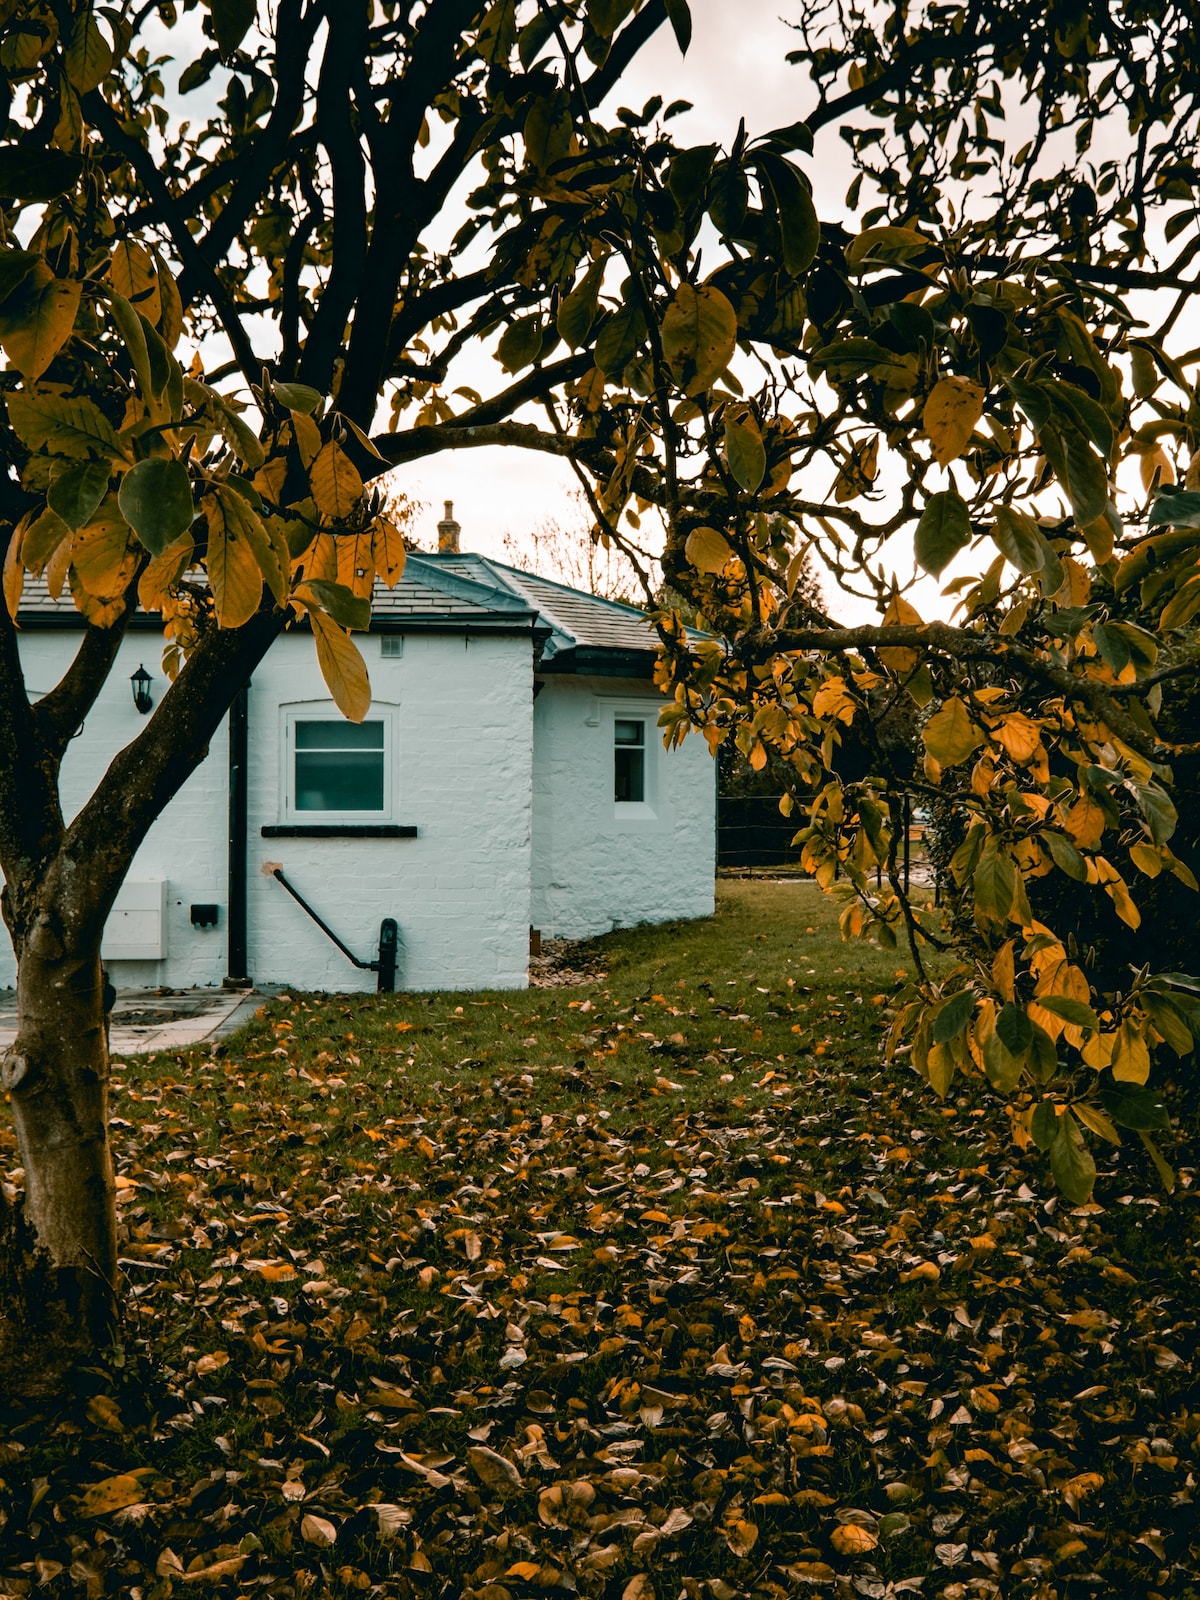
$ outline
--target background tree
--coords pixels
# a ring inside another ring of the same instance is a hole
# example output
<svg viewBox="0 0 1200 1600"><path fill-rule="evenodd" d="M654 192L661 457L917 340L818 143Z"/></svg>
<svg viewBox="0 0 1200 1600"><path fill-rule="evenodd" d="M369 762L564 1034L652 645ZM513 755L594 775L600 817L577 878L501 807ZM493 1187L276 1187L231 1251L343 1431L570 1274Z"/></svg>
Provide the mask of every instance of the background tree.
<svg viewBox="0 0 1200 1600"><path fill-rule="evenodd" d="M543 6L439 0L416 10L389 0L283 0L274 8L207 0L201 53L184 52L178 100L166 100L160 48L182 21L174 3L97 9L85 0L36 0L0 7L0 74L5 118L0 157L0 342L7 357L0 496L6 607L0 617L0 844L4 913L18 958L18 1038L2 1064L25 1173L26 1246L6 1218L8 1283L3 1328L9 1350L53 1367L49 1345L31 1346L26 1319L55 1304L54 1337L86 1347L110 1326L117 1273L99 945L112 900L147 829L200 761L227 707L282 627L304 622L334 698L348 716L361 719L370 700L366 671L348 630L366 625L373 577L394 585L404 564L403 536L368 483L388 464L451 448L503 442L562 452L558 438L513 417L522 405L559 392L591 371L591 348L556 353L549 320L601 226L577 236L570 225L580 205L597 218L620 208L622 175L641 150L626 122L602 127L594 114L632 56L668 15L682 46L690 29L685 0ZM172 684L136 740L115 757L76 818L62 816L57 773L69 739L94 705L136 604L163 614ZM26 580L70 596L87 621L76 657L56 688L32 705L24 688L15 619ZM508 372L487 396L445 387L456 352L500 331L499 360ZM449 252L428 241L468 173L473 184ZM391 403L391 430L369 439L378 408Z"/></svg>

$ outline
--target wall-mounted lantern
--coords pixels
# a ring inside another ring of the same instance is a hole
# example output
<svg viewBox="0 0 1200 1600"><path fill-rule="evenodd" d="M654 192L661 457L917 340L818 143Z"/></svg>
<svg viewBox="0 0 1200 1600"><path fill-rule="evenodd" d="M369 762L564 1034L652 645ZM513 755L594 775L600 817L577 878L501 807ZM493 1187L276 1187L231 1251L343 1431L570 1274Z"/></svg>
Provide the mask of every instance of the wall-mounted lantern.
<svg viewBox="0 0 1200 1600"><path fill-rule="evenodd" d="M151 676L140 663L138 668L131 676L133 699L135 707L140 714L145 715L153 709L153 702L150 691L152 680Z"/></svg>

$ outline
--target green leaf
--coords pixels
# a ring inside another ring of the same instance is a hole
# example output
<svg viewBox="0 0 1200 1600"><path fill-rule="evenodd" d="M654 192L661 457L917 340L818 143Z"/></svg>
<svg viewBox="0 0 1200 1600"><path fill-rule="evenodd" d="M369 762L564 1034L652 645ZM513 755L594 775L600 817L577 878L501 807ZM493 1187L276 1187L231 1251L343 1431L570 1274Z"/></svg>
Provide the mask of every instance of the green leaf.
<svg viewBox="0 0 1200 1600"><path fill-rule="evenodd" d="M996 1032L988 1035L984 1041L983 1052L985 1073L991 1086L1002 1094L1010 1094L1020 1081L1024 1068L1023 1054L1012 1054Z"/></svg>
<svg viewBox="0 0 1200 1600"><path fill-rule="evenodd" d="M47 494L47 503L70 530L74 531L88 522L102 501L107 491L110 474L109 463L101 461L83 461L70 464L62 464L52 478Z"/></svg>
<svg viewBox="0 0 1200 1600"><path fill-rule="evenodd" d="M1101 1089L1100 1098L1105 1110L1116 1124L1135 1132L1169 1129L1170 1119L1160 1093L1146 1086L1124 1083Z"/></svg>
<svg viewBox="0 0 1200 1600"><path fill-rule="evenodd" d="M1076 522L1083 527L1102 517L1108 503L1109 487L1106 468L1089 443L1075 427L1063 429L1064 436L1066 473L1066 488Z"/></svg>
<svg viewBox="0 0 1200 1600"><path fill-rule="evenodd" d="M0 254L0 307L25 284L43 258L38 253L20 250L2 250Z"/></svg>
<svg viewBox="0 0 1200 1600"><path fill-rule="evenodd" d="M543 332L540 320L536 315L518 319L511 323L502 336L497 347L497 354L504 370L515 373L534 362L540 354L543 342Z"/></svg>
<svg viewBox="0 0 1200 1600"><path fill-rule="evenodd" d="M605 322L596 341L594 355L596 366L606 377L619 379L627 365L634 355L645 331L644 318L635 306L627 304L617 309Z"/></svg>
<svg viewBox="0 0 1200 1600"><path fill-rule="evenodd" d="M211 17L213 33L222 56L228 58L237 50L256 17L256 0L206 0Z"/></svg>
<svg viewBox="0 0 1200 1600"><path fill-rule="evenodd" d="M1058 1130L1050 1151L1051 1168L1058 1188L1074 1205L1083 1205L1091 1199L1096 1173L1096 1166L1075 1118L1068 1111L1058 1119Z"/></svg>
<svg viewBox="0 0 1200 1600"><path fill-rule="evenodd" d="M680 207L684 209L698 198L705 188L713 170L714 158L719 147L713 143L680 150L671 161L668 178L668 188Z"/></svg>
<svg viewBox="0 0 1200 1600"><path fill-rule="evenodd" d="M272 385L273 392L278 401L287 409L311 416L321 402L320 391L302 383L274 381Z"/></svg>
<svg viewBox="0 0 1200 1600"><path fill-rule="evenodd" d="M972 884L977 911L994 922L1006 922L1013 909L1017 885L1016 870L1010 858L995 848L985 850L973 875Z"/></svg>
<svg viewBox="0 0 1200 1600"><path fill-rule="evenodd" d="M926 571L937 577L958 553L971 542L971 527L967 505L955 491L937 492L929 498L916 529L914 545L917 563Z"/></svg>
<svg viewBox="0 0 1200 1600"><path fill-rule="evenodd" d="M1099 1032L1099 1021L1091 1007L1073 998L1060 995L1041 995L1036 997L1036 1003L1051 1014L1074 1026Z"/></svg>
<svg viewBox="0 0 1200 1600"><path fill-rule="evenodd" d="M763 149L757 153L755 163L763 172L776 204L781 232L784 269L794 278L806 272L815 258L820 244L820 226L811 196L799 173L784 157Z"/></svg>
<svg viewBox="0 0 1200 1600"><path fill-rule="evenodd" d="M1133 791L1139 807L1147 822L1153 842L1158 845L1166 844L1176 831L1178 816L1175 806L1165 791L1155 787L1132 783L1128 785Z"/></svg>
<svg viewBox="0 0 1200 1600"><path fill-rule="evenodd" d="M1169 526L1184 528L1200 529L1200 492L1177 488L1173 486L1160 486L1151 504L1147 519L1148 526Z"/></svg>
<svg viewBox="0 0 1200 1600"><path fill-rule="evenodd" d="M1052 831L1045 831L1039 835L1040 840L1046 847L1058 867L1075 881L1087 882L1087 864L1083 857L1073 844L1065 835Z"/></svg>
<svg viewBox="0 0 1200 1600"><path fill-rule="evenodd" d="M686 54L692 38L692 20L688 0L665 0L666 13L681 53Z"/></svg>
<svg viewBox="0 0 1200 1600"><path fill-rule="evenodd" d="M1147 1132L1139 1130L1139 1135L1155 1167L1163 1186L1167 1193L1173 1193L1176 1187L1177 1179L1175 1172L1162 1156L1156 1145Z"/></svg>
<svg viewBox="0 0 1200 1600"><path fill-rule="evenodd" d="M33 382L44 373L72 333L81 298L82 286L77 279L57 279L44 262L38 262L18 295L6 302L0 329L0 340L12 366Z"/></svg>
<svg viewBox="0 0 1200 1600"><path fill-rule="evenodd" d="M1048 1100L1042 1100L1035 1106L1031 1120L1030 1131L1036 1145L1044 1152L1049 1150L1057 1137L1059 1118L1056 1104Z"/></svg>
<svg viewBox="0 0 1200 1600"><path fill-rule="evenodd" d="M1002 505L997 510L992 536L995 544L1012 566L1023 573L1032 574L1040 570L1044 562L1044 540L1035 521L1031 516L1012 507Z"/></svg>
<svg viewBox="0 0 1200 1600"><path fill-rule="evenodd" d="M967 989L953 996L938 1012L933 1022L933 1039L935 1043L944 1043L960 1034L966 1026L974 1011L976 999L974 991Z"/></svg>
<svg viewBox="0 0 1200 1600"><path fill-rule="evenodd" d="M77 155L40 147L9 144L0 148L0 195L19 201L47 202L72 189L78 181L83 171L83 158Z"/></svg>
<svg viewBox="0 0 1200 1600"><path fill-rule="evenodd" d="M757 490L766 474L766 456L761 434L752 418L742 422L731 417L726 424L726 455L729 469L735 480L744 491L752 494Z"/></svg>
<svg viewBox="0 0 1200 1600"><path fill-rule="evenodd" d="M369 629L371 610L369 598L356 595L345 585L325 579L310 579L307 584L333 620L343 627L363 631Z"/></svg>
<svg viewBox="0 0 1200 1600"><path fill-rule="evenodd" d="M113 320L124 342L137 379L143 399L148 403L154 399L150 360L146 337L146 324L124 296L112 291L109 296Z"/></svg>
<svg viewBox="0 0 1200 1600"><path fill-rule="evenodd" d="M951 697L927 722L922 732L922 739L930 755L943 768L965 762L982 741L982 736L971 720L965 704L958 697Z"/></svg>
<svg viewBox="0 0 1200 1600"><path fill-rule="evenodd" d="M150 457L136 464L122 479L118 493L118 503L122 514L151 556L157 556L191 527L195 514L190 481L186 467L182 461L175 458Z"/></svg>
<svg viewBox="0 0 1200 1600"><path fill-rule="evenodd" d="M596 315L599 292L606 264L606 260L599 260L591 263L582 278L560 304L556 320L557 331L572 350L580 348L585 342Z"/></svg>
<svg viewBox="0 0 1200 1600"><path fill-rule="evenodd" d="M786 126L775 129L762 136L761 143L769 144L780 150L801 150L811 155L814 149L812 132L807 123L799 120Z"/></svg>

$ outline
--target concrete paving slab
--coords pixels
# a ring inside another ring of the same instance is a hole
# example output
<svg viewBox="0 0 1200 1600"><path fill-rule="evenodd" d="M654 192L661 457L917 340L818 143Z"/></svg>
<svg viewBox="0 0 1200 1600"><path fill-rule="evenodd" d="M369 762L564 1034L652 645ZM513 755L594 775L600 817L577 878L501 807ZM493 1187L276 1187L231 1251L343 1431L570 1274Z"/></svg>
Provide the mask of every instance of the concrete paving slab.
<svg viewBox="0 0 1200 1600"><path fill-rule="evenodd" d="M225 1037L252 1017L269 996L261 990L194 989L190 990L119 990L112 1015L110 1034L110 1054L119 1056L182 1048L198 1043ZM0 1051L7 1049L16 1038L16 997L13 991L0 992Z"/></svg>

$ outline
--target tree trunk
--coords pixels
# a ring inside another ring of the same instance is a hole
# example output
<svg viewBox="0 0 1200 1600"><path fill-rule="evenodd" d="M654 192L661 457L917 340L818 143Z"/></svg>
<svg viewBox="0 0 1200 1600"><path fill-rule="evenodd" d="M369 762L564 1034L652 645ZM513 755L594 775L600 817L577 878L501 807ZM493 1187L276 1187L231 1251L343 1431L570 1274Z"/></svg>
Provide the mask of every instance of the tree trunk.
<svg viewBox="0 0 1200 1600"><path fill-rule="evenodd" d="M24 1225L11 1217L1 1270L8 1279L0 1312L0 1385L12 1380L13 1360L26 1367L26 1380L41 1367L48 1387L65 1365L99 1348L111 1337L115 1320L116 1237L115 1188L108 1138L108 1058L98 932L82 948L66 949L43 911L18 953L18 1035L0 1066L0 1077L10 1097L25 1176Z"/></svg>

